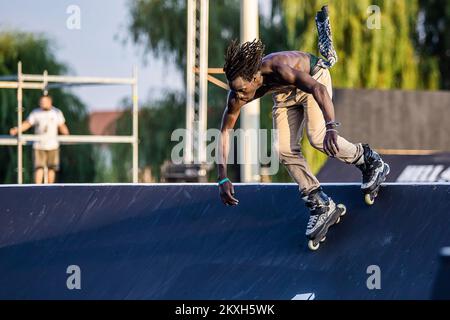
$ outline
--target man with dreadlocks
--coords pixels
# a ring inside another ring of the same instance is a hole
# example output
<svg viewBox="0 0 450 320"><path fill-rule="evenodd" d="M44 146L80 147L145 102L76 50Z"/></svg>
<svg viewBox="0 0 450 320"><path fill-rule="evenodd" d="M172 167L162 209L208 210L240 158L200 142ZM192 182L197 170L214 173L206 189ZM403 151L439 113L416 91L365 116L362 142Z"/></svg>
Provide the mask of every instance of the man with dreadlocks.
<svg viewBox="0 0 450 320"><path fill-rule="evenodd" d="M219 147L221 160L218 165L218 177L221 199L225 205L238 205L231 181L227 177L226 167L229 144L228 130L233 128L244 105L267 94L272 93L274 103L272 115L274 129L278 130L277 149L280 160L286 167L291 176L299 186L302 197L310 211L310 217L305 235L310 239L309 247L314 250L318 248L320 241L324 240L328 228L339 221L339 217L345 213L345 207L334 203L322 190L319 182L310 170L301 152L300 140L305 126L307 138L313 147L348 164L353 164L362 171L362 190L371 192L379 187L389 172L389 167L374 150L367 145L351 143L338 134L332 97L332 84L329 68L338 60L332 45L328 18L324 9L316 17L319 34L319 48L322 55L329 57L325 60L309 53L298 51L277 52L264 56L264 44L259 40L239 44L236 40L231 43L226 52L224 69L230 88L222 120Z"/></svg>

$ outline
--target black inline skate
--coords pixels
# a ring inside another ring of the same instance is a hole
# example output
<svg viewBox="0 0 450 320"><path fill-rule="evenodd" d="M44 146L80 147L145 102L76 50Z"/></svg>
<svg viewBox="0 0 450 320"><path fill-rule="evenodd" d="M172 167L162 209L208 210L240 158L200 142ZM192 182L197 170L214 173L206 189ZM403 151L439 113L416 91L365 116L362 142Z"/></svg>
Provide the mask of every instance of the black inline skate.
<svg viewBox="0 0 450 320"><path fill-rule="evenodd" d="M321 188L319 188L314 190L307 195L303 197L306 204L310 211L310 216L306 231L306 236L309 240L308 245L309 249L314 251L318 249L321 243L325 241L328 230L331 226L340 222L340 217L346 214L346 207L342 204L336 205L333 200L324 193Z"/></svg>
<svg viewBox="0 0 450 320"><path fill-rule="evenodd" d="M363 163L355 165L362 171L362 182L361 189L364 194L364 198L367 205L373 205L374 201L377 196L382 183L386 180L386 176L390 173L390 169L389 165L382 160L378 153L371 149L368 144L363 144L363 153L362 157Z"/></svg>

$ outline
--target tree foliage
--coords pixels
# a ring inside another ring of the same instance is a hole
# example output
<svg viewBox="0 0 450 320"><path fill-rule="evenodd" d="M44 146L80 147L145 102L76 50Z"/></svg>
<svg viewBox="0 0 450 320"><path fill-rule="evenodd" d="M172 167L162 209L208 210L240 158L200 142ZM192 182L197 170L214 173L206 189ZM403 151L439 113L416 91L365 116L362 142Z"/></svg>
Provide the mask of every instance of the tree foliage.
<svg viewBox="0 0 450 320"><path fill-rule="evenodd" d="M145 167L150 167L153 177L159 180L160 176L160 166L165 160L170 159L171 149L178 142L171 142L171 137L172 131L176 128L183 128L185 125L185 120L183 116L185 107L179 94L171 93L163 101L141 106L139 113L139 166L141 169ZM131 145L112 145L112 161L114 165L113 171L111 177L111 181L131 181L132 153ZM132 114L129 108L118 121L116 129L118 133L131 135L132 131Z"/></svg>
<svg viewBox="0 0 450 320"><path fill-rule="evenodd" d="M417 20L419 7L418 0L328 0L330 17L335 45L340 61L332 68L332 75L335 86L349 88L369 88L388 89L392 88L407 89L438 89L439 76L436 68L427 73L420 74L422 60L414 46L416 36ZM283 0L279 3L285 15L289 45L306 51L317 52L317 35L314 16L324 2L317 0ZM380 28L368 28L368 22L375 17L376 12L369 10L373 6L377 6L380 10Z"/></svg>
<svg viewBox="0 0 450 320"><path fill-rule="evenodd" d="M434 73L437 67L439 68L440 80L440 89L450 90L450 75L448 71L450 70L450 37L448 33L450 29L450 2L446 0L419 0L420 9L417 44L418 49L422 57L424 57L424 62L422 66L422 74Z"/></svg>

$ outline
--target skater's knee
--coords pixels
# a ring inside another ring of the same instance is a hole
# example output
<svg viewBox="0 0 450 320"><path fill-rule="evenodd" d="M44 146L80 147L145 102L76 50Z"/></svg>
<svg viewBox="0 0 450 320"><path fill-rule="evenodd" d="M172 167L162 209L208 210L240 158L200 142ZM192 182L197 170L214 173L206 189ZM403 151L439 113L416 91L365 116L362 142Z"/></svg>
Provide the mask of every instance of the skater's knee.
<svg viewBox="0 0 450 320"><path fill-rule="evenodd" d="M313 148L320 151L323 151L323 136L318 134L309 134L308 137L310 143Z"/></svg>
<svg viewBox="0 0 450 320"><path fill-rule="evenodd" d="M281 162L285 162L293 158L298 158L300 155L300 147L292 147L289 145L281 145L283 146L279 146L278 151L279 158Z"/></svg>
<svg viewBox="0 0 450 320"><path fill-rule="evenodd" d="M295 157L292 153L288 152L280 152L279 155L279 160L282 164L286 165L287 164L291 164L293 159L295 159Z"/></svg>

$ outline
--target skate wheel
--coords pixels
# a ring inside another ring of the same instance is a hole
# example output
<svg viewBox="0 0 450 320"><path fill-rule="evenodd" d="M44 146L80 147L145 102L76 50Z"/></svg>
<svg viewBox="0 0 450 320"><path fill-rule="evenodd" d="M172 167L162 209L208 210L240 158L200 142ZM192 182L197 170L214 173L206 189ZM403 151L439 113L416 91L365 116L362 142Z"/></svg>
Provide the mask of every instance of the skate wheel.
<svg viewBox="0 0 450 320"><path fill-rule="evenodd" d="M325 242L326 238L326 236L324 237L320 240L320 244L321 243Z"/></svg>
<svg viewBox="0 0 450 320"><path fill-rule="evenodd" d="M342 211L340 215L341 217L345 215L346 213L346 209L345 205L341 204L338 204L337 207L339 207Z"/></svg>
<svg viewBox="0 0 450 320"><path fill-rule="evenodd" d="M340 217L338 217L335 223L335 224L339 224L340 222Z"/></svg>
<svg viewBox="0 0 450 320"><path fill-rule="evenodd" d="M321 243L314 244L314 241L313 240L309 240L308 242L308 246L310 250L315 251L319 248L320 244Z"/></svg>
<svg viewBox="0 0 450 320"><path fill-rule="evenodd" d="M365 194L365 195L364 199L366 204L368 205L372 205L374 204L374 200L375 200L372 196L371 194Z"/></svg>

